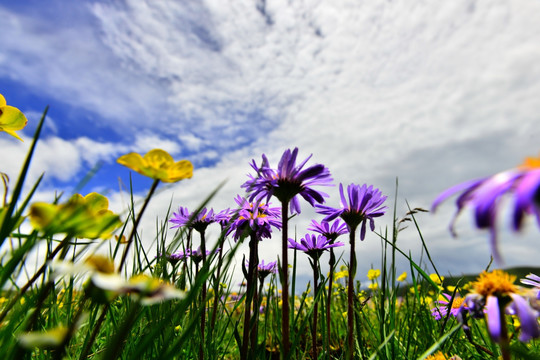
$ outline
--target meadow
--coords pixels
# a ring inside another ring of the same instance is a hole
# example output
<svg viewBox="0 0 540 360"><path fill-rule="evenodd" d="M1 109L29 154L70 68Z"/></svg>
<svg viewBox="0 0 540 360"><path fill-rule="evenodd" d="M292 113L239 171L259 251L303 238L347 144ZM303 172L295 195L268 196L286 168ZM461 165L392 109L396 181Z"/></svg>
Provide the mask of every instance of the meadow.
<svg viewBox="0 0 540 360"><path fill-rule="evenodd" d="M374 185L340 184L341 207L334 208L324 205L324 194L318 189L333 182L326 167L306 159L297 163L297 149L286 150L278 165L273 168L263 154L261 163L251 161L252 172L230 209L214 210L206 206L220 191L216 189L195 209L173 208L156 221L152 251L145 247L139 225L149 201L161 183L172 183L189 178L195 170L188 160L175 161L163 150L155 149L142 156L131 152L119 158L117 162L154 181L142 202L136 202L132 193L129 214L116 214L108 209L108 198L96 193L60 197L51 204L32 200L41 178L26 191L22 190L46 114L45 110L18 179L9 179L3 174L4 198L0 212L1 267L0 272L0 352L4 359L388 359L540 359L538 314L540 278L529 274L520 286L517 277L496 269L493 262L476 279L454 278L449 286L433 261L415 216L426 209L412 208L405 214L396 214L397 198L386 197ZM475 208L477 227L493 231L498 198L508 195L515 197L514 228L519 231L522 218L538 211L538 164L531 158L518 170L512 170L502 186L491 177L454 187L433 200L436 205L459 192L458 211L468 206ZM369 232L378 236L381 246L381 265L366 274L356 274L356 242ZM411 258L408 250L396 246L401 229L406 225L414 229L433 270L428 272ZM0 130L13 136L27 124L23 114L0 98ZM307 234L293 238L288 229L289 216L303 216L300 208L313 205L324 220L313 220ZM297 258L308 256L314 278L304 289L297 286ZM249 243L249 257L242 261L243 285L234 282L233 263L241 243ZM282 241L282 252L269 261L258 253L258 243L262 240ZM376 233L374 224L381 215L393 217L392 227ZM207 226L218 223L222 230L218 239L206 239ZM407 258L410 268L404 273L396 273L396 258ZM339 247L352 249L349 259L336 256ZM330 272L322 273L320 263L329 263ZM34 262L36 248L42 249L39 263ZM493 242L494 260L499 254ZM172 241L166 234L175 231ZM368 284L357 279L368 277Z"/></svg>

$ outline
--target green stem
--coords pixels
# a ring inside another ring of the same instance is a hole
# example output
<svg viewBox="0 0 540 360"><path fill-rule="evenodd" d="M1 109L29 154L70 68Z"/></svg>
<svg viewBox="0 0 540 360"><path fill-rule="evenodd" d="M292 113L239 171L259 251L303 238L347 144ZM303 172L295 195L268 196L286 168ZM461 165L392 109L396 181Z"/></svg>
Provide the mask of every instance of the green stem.
<svg viewBox="0 0 540 360"><path fill-rule="evenodd" d="M282 352L281 350L282 359L288 359L290 350L290 318L288 282L288 223L288 201L282 201L282 246L281 273L282 301Z"/></svg>
<svg viewBox="0 0 540 360"><path fill-rule="evenodd" d="M346 359L351 360L354 358L354 304L355 297L354 288L354 280L356 272L356 264L355 241L355 229L350 229L350 261L349 265L348 288L348 295L347 318L348 333L347 336L347 355Z"/></svg>
<svg viewBox="0 0 540 360"><path fill-rule="evenodd" d="M136 233L136 230L139 224L143 214L148 204L160 181L159 179L155 179L148 193L141 209L136 219L130 234L128 238L126 246L123 253L119 267L118 273L121 273L123 267L125 263L129 249L133 241L133 239Z"/></svg>

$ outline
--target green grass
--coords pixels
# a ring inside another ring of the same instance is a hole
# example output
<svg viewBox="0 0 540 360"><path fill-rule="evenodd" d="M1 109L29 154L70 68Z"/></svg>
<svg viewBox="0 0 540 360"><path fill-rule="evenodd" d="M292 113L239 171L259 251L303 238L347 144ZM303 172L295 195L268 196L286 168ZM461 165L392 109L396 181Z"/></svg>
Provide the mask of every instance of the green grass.
<svg viewBox="0 0 540 360"><path fill-rule="evenodd" d="M56 277L48 260L54 259L81 264L90 254L91 245L99 242L117 268L128 245L117 240L81 239L72 233L62 235L40 231L23 231L21 225L26 219L38 181L26 195L22 190L46 111L36 132L33 144L9 200L1 209L0 243L2 243L0 282L3 288L0 300L0 354L7 359L239 359L242 340L245 295L235 293L232 263L239 244L222 235L222 239L212 239L211 243L223 243L224 253L222 261L214 251L203 265L187 261L172 265L159 254L188 248L189 237L199 235L180 228L168 242L168 212L156 221L154 254L145 248L137 226L143 206L132 201L130 210L115 234L131 243L126 265L119 274L127 280L133 274L145 274L163 282L129 290L106 291L92 282L90 276L75 273ZM355 337L355 356L359 359L423 359L437 351L467 359L499 359L500 349L490 340L484 319L472 320L470 336L466 336L458 321L451 315L437 321L430 312L441 292L454 293L434 283L429 274L438 272L435 263L430 271L420 266L409 254L408 250L397 247L401 221L394 208L394 226L379 235L381 246L380 277L374 280L378 289L365 291L356 283L355 325L358 330ZM321 291L315 295L307 289L299 289L295 279L297 261L293 261L291 285L295 296L291 313L291 359L311 359L313 344L315 340L319 359L345 359L347 333L347 278L342 276L333 283L329 334L326 328L327 274L319 274ZM250 356L257 359L277 359L281 358L281 309L278 276L272 275L265 280L259 298L261 311L257 320L257 337ZM516 359L538 359L540 352L538 341L520 343L512 316L507 316L512 356ZM161 293L166 283L185 292L183 296L146 305L144 301ZM443 286L454 285L463 296L466 292L468 283L474 280L476 274L452 277L445 275ZM405 256L410 266L406 283L397 281L396 261ZM419 242L429 259L429 250L415 219L419 214L414 210L407 215L415 224ZM317 339L312 338L310 328L315 303L318 303L319 319ZM36 267L30 266L33 252L38 245L44 246L41 261ZM509 270L520 278L531 272L540 273L536 268L516 268ZM201 207L218 195L217 190L201 201ZM342 275L349 265L341 261L336 265ZM201 331L201 313L205 310L204 335ZM206 299L201 298L204 285L208 290ZM145 229L146 239L152 229ZM134 231L128 234L128 228L134 226Z"/></svg>

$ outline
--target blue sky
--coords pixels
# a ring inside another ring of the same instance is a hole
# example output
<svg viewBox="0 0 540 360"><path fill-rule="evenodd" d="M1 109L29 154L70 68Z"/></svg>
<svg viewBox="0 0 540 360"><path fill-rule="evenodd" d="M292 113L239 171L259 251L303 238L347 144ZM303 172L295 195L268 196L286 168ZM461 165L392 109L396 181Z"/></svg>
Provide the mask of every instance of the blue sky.
<svg viewBox="0 0 540 360"><path fill-rule="evenodd" d="M82 192L99 191L109 194L113 206L123 209L119 180L128 185L128 171L113 162L118 156L131 151L142 153L159 146L178 159L190 159L196 166L194 178L163 191L153 205L146 224L153 230L156 216L163 216L168 205L194 207L225 178L229 181L211 205L218 209L235 205L233 200L250 169L248 163L265 153L275 165L284 149L299 146L301 158L313 154L312 161L327 164L337 183L368 183L380 188L394 201L395 181L399 178L398 213L406 213L405 199L413 206L428 208L438 192L458 182L503 170L519 164L525 156L538 155L540 91L539 2L494 0L483 2L469 0L413 2L281 1L70 1L0 1L3 28L0 34L0 91L10 104L23 110L29 119L24 144L7 137L0 137L0 147L6 155L0 162L1 169L15 178L34 127L46 104L51 105L46 127L30 176L35 178L43 171L47 176L38 196L45 199L59 189L69 193L84 174L102 161L103 167ZM446 229L453 210L450 202L436 214L421 215L420 225L441 271L455 273L479 271L489 262L487 234L473 230L464 213L457 241L451 238ZM534 264L539 255L527 249L536 244L537 230L532 225L523 236L505 235L500 243L507 265ZM379 262L380 245L375 236L360 244L361 273ZM420 256L418 236L409 229L402 234L402 246ZM299 232L303 233L313 211L308 206L296 225ZM136 192L142 196L148 181L134 174ZM337 187L330 190L329 204L338 204ZM378 224L382 227L392 223L389 215ZM278 253L277 245L268 243L268 251ZM507 226L503 214L500 227Z"/></svg>

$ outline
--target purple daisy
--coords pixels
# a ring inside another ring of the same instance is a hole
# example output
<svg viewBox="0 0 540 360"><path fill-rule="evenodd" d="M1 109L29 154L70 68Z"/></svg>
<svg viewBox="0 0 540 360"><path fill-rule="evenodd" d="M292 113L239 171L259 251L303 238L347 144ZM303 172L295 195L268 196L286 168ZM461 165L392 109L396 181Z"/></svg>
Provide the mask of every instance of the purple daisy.
<svg viewBox="0 0 540 360"><path fill-rule="evenodd" d="M241 186L251 193L249 200L260 199L266 198L267 203L272 195L278 198L282 203L286 203L290 202L290 209L291 213L301 213L300 206L297 194L301 196L313 206L317 203L324 203L324 197L329 197L325 193L314 190L312 186L332 186L332 179L329 171L323 164L317 164L304 169L304 166L312 155L297 165L296 160L298 152L298 147L293 150L287 149L283 154L276 170L272 169L265 154L262 155L262 163L260 168L253 159L251 165L257 173L257 176L247 175L251 178Z"/></svg>
<svg viewBox="0 0 540 360"><path fill-rule="evenodd" d="M168 221L176 225L171 226L171 229L177 228L182 226L186 226L195 230L201 233L205 231L208 225L215 222L215 217L213 208L207 211L207 208L203 208L190 214L187 207L179 207L178 212L173 212L173 217Z"/></svg>
<svg viewBox="0 0 540 360"><path fill-rule="evenodd" d="M526 342L531 339L540 337L540 328L537 321L538 312L532 308L528 300L519 294L519 289L514 284L515 276L506 273L500 270L495 270L489 273L485 271L480 274L476 282L473 283L473 291L465 299L465 303L468 307L470 312L476 317L481 316L485 312L488 329L490 335L495 342L500 343L506 341L508 334L505 334L506 329L502 324L506 321L503 316L505 314L516 315L519 319L521 326L519 341Z"/></svg>
<svg viewBox="0 0 540 360"><path fill-rule="evenodd" d="M316 232L324 236L329 240L334 241L341 235L348 233L347 225L338 219L331 224L325 220L320 223L313 219L311 225L307 229L307 230Z"/></svg>
<svg viewBox="0 0 540 360"><path fill-rule="evenodd" d="M467 305L464 302L465 299L456 294L453 299L451 295L444 293L441 295L445 298L437 301L438 304L443 306L438 306L430 310L433 317L437 320L439 320L447 316L449 309L452 316L457 317L463 308L467 309Z"/></svg>
<svg viewBox="0 0 540 360"><path fill-rule="evenodd" d="M345 196L342 183L339 185L342 208L335 208L321 205L317 205L317 212L326 216L323 220L329 222L340 216L348 226L350 231L355 230L361 223L360 239L364 240L366 232L366 224L369 220L371 230L374 231L374 218L384 215L387 207L382 205L387 197L382 195L382 192L372 186L351 184L347 186L348 202Z"/></svg>
<svg viewBox="0 0 540 360"><path fill-rule="evenodd" d="M514 206L512 220L512 227L514 231L519 231L523 225L523 220L526 214L534 214L540 225L540 158L527 158L521 166L491 176L465 182L454 186L441 193L434 201L432 207L433 212L445 200L453 195L460 193L456 200L457 210L450 224L450 231L455 235L453 228L456 219L464 207L469 206L473 208L476 226L480 229L488 229L490 233L490 242L494 258L500 263L501 259L497 246L496 220L499 202L504 195L510 193L514 194Z"/></svg>
<svg viewBox="0 0 540 360"><path fill-rule="evenodd" d="M328 239L322 235L306 234L304 238L302 238L299 243L290 238L288 239L289 243L289 248L303 251L312 258L317 261L324 251L335 247L344 246L344 244L340 242L333 243Z"/></svg>
<svg viewBox="0 0 540 360"><path fill-rule="evenodd" d="M276 273L277 267L277 261L270 262L266 264L265 265L264 260L262 260L258 265L258 276L260 281L264 281L264 280L268 275Z"/></svg>
<svg viewBox="0 0 540 360"><path fill-rule="evenodd" d="M272 227L279 229L281 228L280 216L281 212L278 207L270 207L270 204L264 204L257 200L250 202L244 198L238 195L235 200L239 207L230 225L229 232L234 232L234 238L236 242L244 236L248 235L248 231L254 231L256 236L259 240L271 237Z"/></svg>

